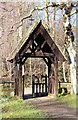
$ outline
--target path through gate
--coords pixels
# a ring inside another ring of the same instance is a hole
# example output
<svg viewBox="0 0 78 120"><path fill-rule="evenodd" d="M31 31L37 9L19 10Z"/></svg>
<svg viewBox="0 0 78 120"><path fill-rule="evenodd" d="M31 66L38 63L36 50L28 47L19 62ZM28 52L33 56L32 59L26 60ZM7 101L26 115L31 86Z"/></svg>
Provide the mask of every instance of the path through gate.
<svg viewBox="0 0 78 120"><path fill-rule="evenodd" d="M40 77L33 75L32 76L32 93L33 97L37 97L46 96L48 95L47 84L47 75L43 76L45 75L41 75L41 77Z"/></svg>

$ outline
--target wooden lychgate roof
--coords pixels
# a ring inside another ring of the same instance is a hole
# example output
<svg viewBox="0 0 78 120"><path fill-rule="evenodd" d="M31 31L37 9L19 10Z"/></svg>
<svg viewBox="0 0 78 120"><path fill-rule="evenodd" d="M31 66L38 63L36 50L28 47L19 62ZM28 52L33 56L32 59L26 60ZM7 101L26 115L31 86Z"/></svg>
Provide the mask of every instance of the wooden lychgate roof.
<svg viewBox="0 0 78 120"><path fill-rule="evenodd" d="M46 28L43 22L40 20L39 22L31 26L26 34L23 38L24 39L21 39L18 45L15 50L14 49L8 58L9 63L10 62L17 61L15 62L20 63L21 60L23 64L28 57L41 57L45 58L46 57L52 62L53 62L55 57L57 57L58 60L62 62L66 60L66 58L65 57L61 51L52 39L53 38L50 36L49 32Z"/></svg>

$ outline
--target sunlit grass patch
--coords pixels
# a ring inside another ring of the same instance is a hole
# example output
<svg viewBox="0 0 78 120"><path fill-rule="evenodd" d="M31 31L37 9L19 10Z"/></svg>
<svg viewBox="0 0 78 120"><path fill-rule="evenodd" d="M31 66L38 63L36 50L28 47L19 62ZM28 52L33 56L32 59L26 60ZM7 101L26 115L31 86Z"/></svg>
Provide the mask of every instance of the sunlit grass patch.
<svg viewBox="0 0 78 120"><path fill-rule="evenodd" d="M13 101L13 98L11 102L11 100L3 103L2 106L2 117L5 118L48 118L48 115L47 114L42 112L42 111L38 109L33 105L32 106L31 102L22 100L23 99L15 99L17 100L14 99Z"/></svg>
<svg viewBox="0 0 78 120"><path fill-rule="evenodd" d="M77 106L76 107L77 103L76 105L77 101L76 97L78 97L76 95L66 94L60 94L55 98L57 99L71 107L76 108Z"/></svg>

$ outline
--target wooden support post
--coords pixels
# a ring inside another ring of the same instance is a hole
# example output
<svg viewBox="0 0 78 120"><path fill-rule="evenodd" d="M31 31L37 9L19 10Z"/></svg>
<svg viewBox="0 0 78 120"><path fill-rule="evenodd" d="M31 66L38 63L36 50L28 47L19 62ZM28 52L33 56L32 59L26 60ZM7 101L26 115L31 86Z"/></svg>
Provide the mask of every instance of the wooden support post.
<svg viewBox="0 0 78 120"><path fill-rule="evenodd" d="M32 75L32 94L34 98L34 75Z"/></svg>
<svg viewBox="0 0 78 120"><path fill-rule="evenodd" d="M14 64L14 78L15 82L14 87L14 95L16 95L16 68L15 70L16 66L16 61Z"/></svg>
<svg viewBox="0 0 78 120"><path fill-rule="evenodd" d="M18 67L16 62L13 64L15 65L14 70L15 84L15 95L17 95L18 97L19 85L19 80L18 71Z"/></svg>
<svg viewBox="0 0 78 120"><path fill-rule="evenodd" d="M44 91L44 82L42 85L42 94Z"/></svg>
<svg viewBox="0 0 78 120"><path fill-rule="evenodd" d="M20 62L19 67L19 96L22 97L23 95L23 91L22 78L22 64Z"/></svg>
<svg viewBox="0 0 78 120"><path fill-rule="evenodd" d="M52 79L52 94L54 94L54 79Z"/></svg>
<svg viewBox="0 0 78 120"><path fill-rule="evenodd" d="M19 93L19 73L18 69L19 71L19 66L17 64L16 72L17 70L16 75L17 73L16 77L17 75L16 80L16 94L18 97Z"/></svg>
<svg viewBox="0 0 78 120"><path fill-rule="evenodd" d="M41 83L39 83L39 93L41 93Z"/></svg>
<svg viewBox="0 0 78 120"><path fill-rule="evenodd" d="M45 77L45 91L47 94L47 74Z"/></svg>
<svg viewBox="0 0 78 120"><path fill-rule="evenodd" d="M36 93L38 93L38 83L36 83Z"/></svg>
<svg viewBox="0 0 78 120"><path fill-rule="evenodd" d="M24 74L23 76L23 100L24 98Z"/></svg>
<svg viewBox="0 0 78 120"><path fill-rule="evenodd" d="M22 78L23 82L22 80L23 84L23 100L24 98L24 65L22 65Z"/></svg>
<svg viewBox="0 0 78 120"><path fill-rule="evenodd" d="M19 96L19 64L17 64L17 96Z"/></svg>
<svg viewBox="0 0 78 120"><path fill-rule="evenodd" d="M51 83L50 79L51 67L51 63L48 58L48 93L51 93L51 88L50 83Z"/></svg>
<svg viewBox="0 0 78 120"><path fill-rule="evenodd" d="M54 69L54 65L53 63L51 67L52 71L51 79L52 83L52 94L54 94L54 92L55 80Z"/></svg>
<svg viewBox="0 0 78 120"><path fill-rule="evenodd" d="M54 91L54 95L57 96L58 94L58 61L56 57L55 56L54 66L54 70L55 80Z"/></svg>
<svg viewBox="0 0 78 120"><path fill-rule="evenodd" d="M54 69L54 64L51 64L51 71L50 75L51 79L50 77L51 81L52 88L51 93L54 94L54 88L55 82Z"/></svg>
<svg viewBox="0 0 78 120"><path fill-rule="evenodd" d="M16 95L16 77L15 80L15 86L14 95Z"/></svg>
<svg viewBox="0 0 78 120"><path fill-rule="evenodd" d="M51 63L48 59L48 78L50 75L51 67Z"/></svg>

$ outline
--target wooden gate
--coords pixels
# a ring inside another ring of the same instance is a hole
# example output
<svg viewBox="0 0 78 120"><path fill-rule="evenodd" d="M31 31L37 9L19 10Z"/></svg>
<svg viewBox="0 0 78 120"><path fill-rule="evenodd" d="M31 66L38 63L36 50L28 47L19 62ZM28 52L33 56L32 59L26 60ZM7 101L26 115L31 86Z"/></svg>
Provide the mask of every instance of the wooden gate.
<svg viewBox="0 0 78 120"><path fill-rule="evenodd" d="M47 75L43 76L42 74L40 78L38 76L32 75L32 93L33 97L46 96L48 95L47 88Z"/></svg>

